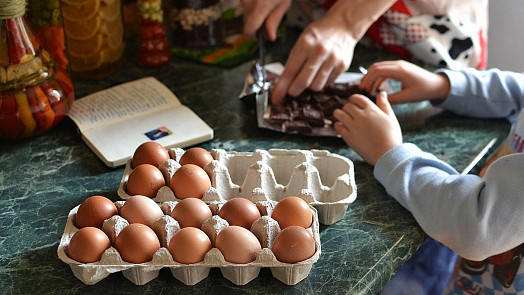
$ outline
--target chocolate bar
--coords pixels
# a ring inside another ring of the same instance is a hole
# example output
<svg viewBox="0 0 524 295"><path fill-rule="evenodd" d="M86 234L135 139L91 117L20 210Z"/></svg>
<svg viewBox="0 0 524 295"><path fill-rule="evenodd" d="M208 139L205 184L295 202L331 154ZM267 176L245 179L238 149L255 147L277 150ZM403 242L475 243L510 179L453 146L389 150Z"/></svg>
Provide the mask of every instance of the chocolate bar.
<svg viewBox="0 0 524 295"><path fill-rule="evenodd" d="M265 116L267 123L274 125L280 125L283 132L293 133L310 134L313 132L316 134L322 134L323 128L330 128L335 120L332 115L334 110L338 108L342 108L344 104L348 103L352 94L362 94L368 96L373 100L375 99L363 90L359 89L357 85L351 85L348 83L335 83L325 87L322 91L316 92L309 89L306 90L296 97L286 96L282 105L270 105L268 108L268 116Z"/></svg>

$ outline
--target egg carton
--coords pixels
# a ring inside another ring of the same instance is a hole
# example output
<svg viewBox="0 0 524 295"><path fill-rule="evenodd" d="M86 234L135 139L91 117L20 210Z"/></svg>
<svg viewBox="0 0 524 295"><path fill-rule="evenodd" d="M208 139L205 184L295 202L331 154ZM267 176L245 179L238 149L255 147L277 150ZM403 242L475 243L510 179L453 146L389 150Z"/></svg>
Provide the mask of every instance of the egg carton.
<svg viewBox="0 0 524 295"><path fill-rule="evenodd" d="M108 235L112 246L105 251L100 261L92 263L80 263L68 257L67 248L72 237L79 229L75 226L74 219L80 204L70 211L64 231L57 252L60 259L69 265L74 275L85 284L90 285L95 284L113 273L120 272L129 280L136 285L144 285L157 277L162 268L169 268L174 277L186 285L194 285L208 277L211 268L220 268L222 275L236 285L244 285L258 277L261 268L270 268L273 277L288 285L294 285L308 276L313 265L319 258L321 254L318 215L317 211L312 206L313 220L312 225L307 229L314 237L316 249L312 257L300 262L291 264L278 261L271 250L273 240L280 231L278 223L270 217L272 210L277 202L271 201L260 202L256 204L262 216L253 223L251 230L260 241L262 249L252 263L238 264L227 262L221 252L214 245L215 238L221 230L229 225L227 221L218 216L218 212L223 203L214 202L208 205L214 214L202 224L201 228L210 238L213 248L207 252L203 261L199 263L189 264L182 264L174 261L168 249L168 242L180 227L178 223L170 214L178 202L172 201L159 204L165 215L155 222L152 227L159 238L161 247L154 255L150 262L138 264L125 262L114 247L114 242L119 233L130 223L118 214L106 220L102 229ZM119 208L125 201L118 201Z"/></svg>
<svg viewBox="0 0 524 295"><path fill-rule="evenodd" d="M278 201L288 196L298 196L317 209L320 223L326 225L330 225L342 219L349 205L356 199L357 193L354 175L354 167L353 162L344 157L325 150L290 150L282 149L256 150L252 152L244 152L226 151L222 149L213 149L211 153L214 160L203 169L211 176L212 187L207 190L202 199L206 203L225 201L237 197L247 198L253 202L264 201ZM172 176L180 166L178 162L185 150L178 148L168 149L171 158L158 167L162 172L166 181L166 186L162 187L153 199L157 202L173 201L178 199L168 185ZM131 197L126 191L126 184L132 170L131 165L131 159L126 165L117 194L123 199L127 199Z"/></svg>

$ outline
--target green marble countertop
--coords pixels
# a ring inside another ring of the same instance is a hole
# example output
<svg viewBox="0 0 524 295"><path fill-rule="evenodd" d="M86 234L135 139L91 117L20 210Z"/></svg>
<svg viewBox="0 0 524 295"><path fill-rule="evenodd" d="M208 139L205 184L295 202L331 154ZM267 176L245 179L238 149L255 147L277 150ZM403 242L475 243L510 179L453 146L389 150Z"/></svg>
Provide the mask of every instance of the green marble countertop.
<svg viewBox="0 0 524 295"><path fill-rule="evenodd" d="M320 259L314 264L308 277L294 286L288 286L273 278L269 269L262 269L258 277L244 286L236 286L221 276L220 269L212 269L208 278L193 286L185 286L172 276L168 269L162 269L157 278L143 286L135 286L120 273L113 274L92 286L85 285L74 276L70 268L57 258L57 248L69 211L91 195L104 195L115 201L119 200L117 190L124 168L108 169L83 142L74 124L68 118L50 132L28 139L0 144L0 292L6 294L159 294L183 293L204 294L271 294L275 293L308 294L376 294L423 242L424 234L411 215L386 194L384 188L372 177L372 168L364 162L339 138L316 138L297 135L288 135L256 128L255 112L237 98L251 63L247 62L236 67L226 69L175 59L166 68L146 69L135 66L133 59L129 58L117 73L102 81L75 81L77 98L113 85L150 75L154 76L166 85L213 129L216 138L199 146L208 149L216 148L239 151L276 148L293 149L325 149L351 159L355 164L355 177L358 189L356 201L350 205L343 220L329 226L320 226L322 253ZM404 140L413 143L447 161L459 171L465 168L493 137L505 138L510 124L501 120L479 120L462 117L431 107L427 102L394 107L404 131ZM374 61L396 58L385 53L357 47L351 70L355 71L359 65L368 66ZM296 32L288 31L287 37L270 46L270 60L284 62ZM128 56L133 56L133 44L128 47Z"/></svg>

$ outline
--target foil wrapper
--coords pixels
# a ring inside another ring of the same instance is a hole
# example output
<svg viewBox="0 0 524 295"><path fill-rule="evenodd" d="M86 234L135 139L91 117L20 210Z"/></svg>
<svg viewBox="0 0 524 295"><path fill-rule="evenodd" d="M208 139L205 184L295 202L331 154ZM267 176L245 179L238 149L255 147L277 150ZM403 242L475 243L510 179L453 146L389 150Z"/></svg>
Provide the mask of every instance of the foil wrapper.
<svg viewBox="0 0 524 295"><path fill-rule="evenodd" d="M358 88L363 73L347 72L341 74L334 83L328 85L321 91L306 90L297 97L286 97L282 105L274 105L270 103L271 88L285 68L281 63L272 63L265 66L266 80L262 83L258 77L256 64L252 67L245 80L244 87L239 97L256 108L257 121L258 127L285 133L319 136L341 137L332 126L336 119L332 116L333 111L347 103L352 94L363 94L374 100L377 93L368 93ZM392 93L400 89L399 81L387 80L380 87L381 91Z"/></svg>

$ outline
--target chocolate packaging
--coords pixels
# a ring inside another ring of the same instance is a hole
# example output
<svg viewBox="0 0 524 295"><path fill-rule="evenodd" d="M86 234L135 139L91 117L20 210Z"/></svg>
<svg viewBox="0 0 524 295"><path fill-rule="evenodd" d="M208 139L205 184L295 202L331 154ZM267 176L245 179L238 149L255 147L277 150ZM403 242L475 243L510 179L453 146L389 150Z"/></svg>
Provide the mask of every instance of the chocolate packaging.
<svg viewBox="0 0 524 295"><path fill-rule="evenodd" d="M239 98L246 100L254 98L256 105L258 127L286 133L295 133L314 136L324 136L337 137L341 136L333 129L333 124L336 120L332 115L334 110L349 102L351 94L362 94L374 100L377 93L368 93L358 87L363 74L359 73L346 72L340 75L335 82L327 86L321 91L314 91L307 89L296 97L286 96L282 104L276 105L271 103L270 97L273 85L283 71L283 67L280 63L266 64L267 80L263 87L258 87L249 73ZM386 80L379 89L391 93L399 87L398 82L391 80Z"/></svg>

